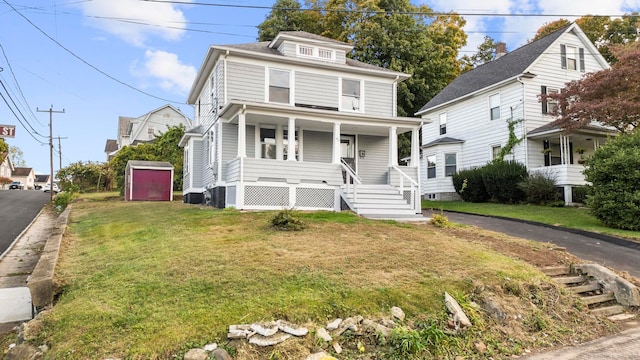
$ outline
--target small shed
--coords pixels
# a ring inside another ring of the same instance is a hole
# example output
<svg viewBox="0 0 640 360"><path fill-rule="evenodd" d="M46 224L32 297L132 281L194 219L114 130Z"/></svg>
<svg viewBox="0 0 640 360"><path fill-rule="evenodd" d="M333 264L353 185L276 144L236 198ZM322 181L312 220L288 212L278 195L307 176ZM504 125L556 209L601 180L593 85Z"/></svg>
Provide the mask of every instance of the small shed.
<svg viewBox="0 0 640 360"><path fill-rule="evenodd" d="M125 172L125 201L171 201L173 197L173 182L174 168L170 162L128 160Z"/></svg>

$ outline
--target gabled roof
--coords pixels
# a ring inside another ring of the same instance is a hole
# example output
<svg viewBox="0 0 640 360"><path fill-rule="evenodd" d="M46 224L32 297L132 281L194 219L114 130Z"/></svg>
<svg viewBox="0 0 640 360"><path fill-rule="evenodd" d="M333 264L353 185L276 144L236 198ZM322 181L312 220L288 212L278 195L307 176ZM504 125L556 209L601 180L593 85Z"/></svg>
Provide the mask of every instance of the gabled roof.
<svg viewBox="0 0 640 360"><path fill-rule="evenodd" d="M107 139L105 146L105 150L103 150L107 153L111 153L117 150L118 150L118 145L117 140L113 139Z"/></svg>
<svg viewBox="0 0 640 360"><path fill-rule="evenodd" d="M578 25L570 24L542 38L523 46L492 61L488 62L460 75L427 103L416 114L418 115L436 107L473 93L480 90L524 74L527 70L540 56L549 47L563 34Z"/></svg>
<svg viewBox="0 0 640 360"><path fill-rule="evenodd" d="M119 118L118 125L118 136L124 136L129 135L129 130L130 126L129 126L133 118L120 116Z"/></svg>
<svg viewBox="0 0 640 360"><path fill-rule="evenodd" d="M33 170L32 168L24 167L15 167L12 175L15 176L28 176Z"/></svg>
<svg viewBox="0 0 640 360"><path fill-rule="evenodd" d="M41 183L48 182L50 175L35 175L35 182Z"/></svg>
<svg viewBox="0 0 640 360"><path fill-rule="evenodd" d="M555 133L562 132L563 130L561 126L562 121L563 120L559 119L532 130L527 133L527 136L530 137L537 135ZM596 124L592 123L579 128L576 132L592 132L605 133L614 135L620 132L614 128Z"/></svg>
<svg viewBox="0 0 640 360"><path fill-rule="evenodd" d="M14 168L13 162L12 162L8 152L3 152L5 153L0 153L0 158L4 158L2 164L7 163L11 171L13 172Z"/></svg>
<svg viewBox="0 0 640 360"><path fill-rule="evenodd" d="M422 148L424 148L431 147L436 145L447 144L464 143L464 140L448 137L442 137L428 143L422 146Z"/></svg>

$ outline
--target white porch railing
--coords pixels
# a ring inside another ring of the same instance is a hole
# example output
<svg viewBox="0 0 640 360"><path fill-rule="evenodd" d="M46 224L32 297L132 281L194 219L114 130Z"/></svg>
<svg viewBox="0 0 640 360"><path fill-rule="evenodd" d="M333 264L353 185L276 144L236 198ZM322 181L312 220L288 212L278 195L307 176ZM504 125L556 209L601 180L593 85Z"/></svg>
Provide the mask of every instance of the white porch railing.
<svg viewBox="0 0 640 360"><path fill-rule="evenodd" d="M582 172L585 168L581 165L570 164L566 165L562 164L560 165L556 165L533 168L529 171L533 172L548 173L555 177L556 185L573 185L577 186L582 185L586 185L587 183Z"/></svg>
<svg viewBox="0 0 640 360"><path fill-rule="evenodd" d="M351 166L346 163L342 158L341 161L341 166L345 173L345 178L344 180L346 188L346 193L349 194L352 190L353 196L353 202L357 201L357 185L362 183L360 178L351 167Z"/></svg>
<svg viewBox="0 0 640 360"><path fill-rule="evenodd" d="M397 165L392 165L390 170L394 171L400 175L399 180L399 190L401 194L404 194L404 190L405 184L404 186L405 179L409 181L410 185L410 191L411 195L410 198L410 205L412 209L416 210L416 196L418 189L418 183L412 178L400 169Z"/></svg>

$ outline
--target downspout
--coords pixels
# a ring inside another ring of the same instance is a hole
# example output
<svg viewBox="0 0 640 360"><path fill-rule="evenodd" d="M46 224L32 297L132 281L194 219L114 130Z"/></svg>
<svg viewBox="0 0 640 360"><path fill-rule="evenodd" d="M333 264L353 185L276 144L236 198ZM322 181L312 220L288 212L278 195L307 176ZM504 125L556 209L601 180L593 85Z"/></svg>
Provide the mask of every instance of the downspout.
<svg viewBox="0 0 640 360"><path fill-rule="evenodd" d="M528 165L529 161L528 144L528 140L526 137L526 113L525 90L525 83L522 81L520 75L516 79L522 86L522 132L524 147L524 164L527 170L530 166Z"/></svg>

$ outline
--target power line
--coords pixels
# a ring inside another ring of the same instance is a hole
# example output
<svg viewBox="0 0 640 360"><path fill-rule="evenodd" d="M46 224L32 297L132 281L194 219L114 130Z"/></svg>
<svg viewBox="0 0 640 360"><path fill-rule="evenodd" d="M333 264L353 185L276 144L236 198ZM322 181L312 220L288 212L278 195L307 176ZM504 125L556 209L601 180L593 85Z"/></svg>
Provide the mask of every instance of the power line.
<svg viewBox="0 0 640 360"><path fill-rule="evenodd" d="M22 118L32 130L34 134L44 137L42 134L38 133L38 131L30 124L13 99L10 95L9 92L4 83L0 79L0 84L13 104L16 109L20 114ZM16 117L20 122L20 120L14 112L14 115L16 115ZM7 103L5 98L5 103L10 107L8 103ZM4 100L4 95L3 98Z"/></svg>
<svg viewBox="0 0 640 360"><path fill-rule="evenodd" d="M0 95L11 112L12 112L14 116L27 132L34 140L42 145L43 145L47 144L43 142L35 137L29 130L22 122L19 118L2 93L0 93Z"/></svg>
<svg viewBox="0 0 640 360"><path fill-rule="evenodd" d="M68 53L83 63L101 74L114 81L133 90L143 94L150 97L160 100L171 103L180 104L184 104L184 102L171 100L167 99L148 93L110 75L104 71L93 65L79 56L56 40L47 33L40 28L29 19L21 13L6 0L1 0L10 7L21 17L46 37Z"/></svg>

